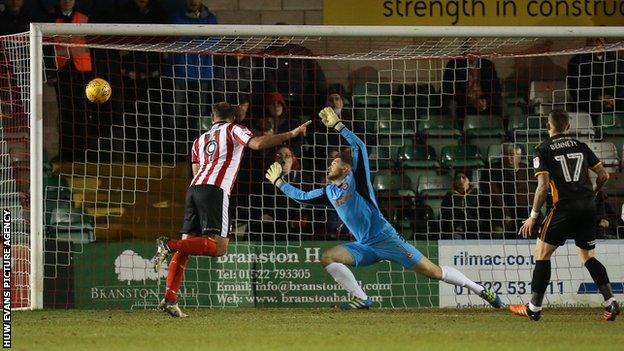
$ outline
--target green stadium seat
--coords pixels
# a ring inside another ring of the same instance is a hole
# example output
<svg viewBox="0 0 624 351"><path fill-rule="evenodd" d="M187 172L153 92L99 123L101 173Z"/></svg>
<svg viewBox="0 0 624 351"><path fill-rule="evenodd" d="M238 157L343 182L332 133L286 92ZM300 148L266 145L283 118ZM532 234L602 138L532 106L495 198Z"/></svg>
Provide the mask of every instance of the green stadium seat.
<svg viewBox="0 0 624 351"><path fill-rule="evenodd" d="M433 217L431 219L435 220L439 220L441 215L441 206L443 199L444 198L438 197L426 197L422 200L424 204L432 209L432 213Z"/></svg>
<svg viewBox="0 0 624 351"><path fill-rule="evenodd" d="M510 137L515 140L518 138L526 138L540 135L547 136L546 123L548 118L537 115L528 116L524 115L520 116L510 116L509 119L507 132Z"/></svg>
<svg viewBox="0 0 624 351"><path fill-rule="evenodd" d="M86 243L95 241L93 221L92 217L85 214L80 210L72 207L67 207L60 205L52 208L47 229L49 235L53 235L57 240L70 241L76 243Z"/></svg>
<svg viewBox="0 0 624 351"><path fill-rule="evenodd" d="M600 124L602 127L603 134L606 136L624 136L624 114L620 113L605 113L600 116ZM621 151L621 148L617 149Z"/></svg>
<svg viewBox="0 0 624 351"><path fill-rule="evenodd" d="M64 177L58 176L50 176L48 177L44 177L43 181L44 189L44 198L54 200L58 199L71 200L71 189L67 181Z"/></svg>
<svg viewBox="0 0 624 351"><path fill-rule="evenodd" d="M412 146L404 146L398 149L398 159L403 169L414 168L433 168L438 169L440 165L436 158L436 154L434 148L428 145L414 145Z"/></svg>
<svg viewBox="0 0 624 351"><path fill-rule="evenodd" d="M454 137L432 137L430 138L426 138L425 141L426 145L432 147L437 155L440 155L444 146L454 146L459 145L459 139L458 139Z"/></svg>
<svg viewBox="0 0 624 351"><path fill-rule="evenodd" d="M390 83L384 83L368 82L363 84L356 84L353 89L353 100L354 106L365 106L369 107L382 106L390 106L392 99L392 87Z"/></svg>
<svg viewBox="0 0 624 351"><path fill-rule="evenodd" d="M354 120L358 120L366 122L366 131L373 132L377 130L379 121L382 120L391 120L392 116L391 109L387 108L357 108L353 110Z"/></svg>
<svg viewBox="0 0 624 351"><path fill-rule="evenodd" d="M376 129L378 134L408 135L413 136L415 133L414 124L413 120L416 118L414 116L411 121L407 120L403 120L403 116L400 114L392 114L389 119L381 118L378 120L377 129Z"/></svg>
<svg viewBox="0 0 624 351"><path fill-rule="evenodd" d="M457 127L453 122L450 116L446 115L430 115L428 119L419 121L418 128L420 134L424 137L452 137L457 138L461 136L461 133Z"/></svg>
<svg viewBox="0 0 624 351"><path fill-rule="evenodd" d="M505 135L503 125L502 117L494 115L466 115L464 121L464 132L468 138L495 137L502 137Z"/></svg>
<svg viewBox="0 0 624 351"><path fill-rule="evenodd" d="M400 196L415 197L416 193L411 189L411 181L408 177L394 173L390 171L379 171L375 176L373 180L373 187L376 192L383 192L392 196Z"/></svg>
<svg viewBox="0 0 624 351"><path fill-rule="evenodd" d="M418 191L418 181L421 176L436 176L438 173L438 168L402 168L402 174L407 177L411 180L411 187L414 191Z"/></svg>
<svg viewBox="0 0 624 351"><path fill-rule="evenodd" d="M612 173L619 172L620 165L620 161L616 147L614 143L606 141L601 142L587 142L588 147L595 153L598 158L608 170L608 171Z"/></svg>
<svg viewBox="0 0 624 351"><path fill-rule="evenodd" d="M456 146L446 146L442 148L441 155L441 163L442 167L451 168L477 168L484 167L485 165L480 156L478 148L473 145L458 145Z"/></svg>
<svg viewBox="0 0 624 351"><path fill-rule="evenodd" d="M452 186L452 179L450 175L421 175L418 179L417 191L420 196L427 197L442 197L448 192L449 192Z"/></svg>
<svg viewBox="0 0 624 351"><path fill-rule="evenodd" d="M570 128L569 133L574 136L578 138L589 138L594 136L595 134L592 118L589 113L579 112L569 112L570 122Z"/></svg>
<svg viewBox="0 0 624 351"><path fill-rule="evenodd" d="M614 144L618 153L619 157L621 158L623 157L624 145L624 136L609 136L605 135L602 140L606 142L610 142Z"/></svg>
<svg viewBox="0 0 624 351"><path fill-rule="evenodd" d="M466 115L464 123L464 131L470 143L478 147L481 154L485 155L488 148L491 144L504 142L505 133L503 127L502 119L500 116L478 115Z"/></svg>

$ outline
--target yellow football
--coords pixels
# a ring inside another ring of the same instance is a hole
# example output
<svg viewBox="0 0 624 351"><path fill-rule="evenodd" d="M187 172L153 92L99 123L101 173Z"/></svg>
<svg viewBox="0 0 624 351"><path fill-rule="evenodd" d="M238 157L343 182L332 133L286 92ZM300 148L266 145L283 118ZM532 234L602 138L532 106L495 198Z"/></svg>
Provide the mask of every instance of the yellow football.
<svg viewBox="0 0 624 351"><path fill-rule="evenodd" d="M105 80L101 78L93 78L87 85L85 89L85 94L88 100L94 103L100 104L105 102L109 100L112 94L112 90L110 84Z"/></svg>

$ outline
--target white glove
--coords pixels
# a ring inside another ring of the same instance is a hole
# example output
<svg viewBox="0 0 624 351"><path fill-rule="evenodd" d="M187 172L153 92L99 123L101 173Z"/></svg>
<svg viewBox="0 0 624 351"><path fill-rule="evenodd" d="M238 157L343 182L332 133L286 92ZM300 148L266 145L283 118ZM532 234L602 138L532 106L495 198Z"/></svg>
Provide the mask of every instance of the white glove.
<svg viewBox="0 0 624 351"><path fill-rule="evenodd" d="M277 162L276 162L271 165L267 171L266 170L265 176L271 183L277 186L278 186L277 181L281 179L282 171L282 166Z"/></svg>
<svg viewBox="0 0 624 351"><path fill-rule="evenodd" d="M322 123L328 127L329 128L334 128L338 130L342 128L342 124L340 119L336 114L334 110L330 107L327 107L322 110L318 114L321 119Z"/></svg>

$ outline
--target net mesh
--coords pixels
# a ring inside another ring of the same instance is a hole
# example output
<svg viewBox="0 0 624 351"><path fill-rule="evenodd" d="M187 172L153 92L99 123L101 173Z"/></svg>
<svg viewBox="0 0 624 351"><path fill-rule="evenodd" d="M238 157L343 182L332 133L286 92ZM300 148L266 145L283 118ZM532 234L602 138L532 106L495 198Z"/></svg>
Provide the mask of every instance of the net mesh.
<svg viewBox="0 0 624 351"><path fill-rule="evenodd" d="M11 308L17 308L28 307L30 302L29 288L30 266L29 213L30 209L29 202L29 122L28 117L29 103L29 51L27 35L0 37L0 207L3 211L3 218L11 218L11 231L10 240L4 237L3 246L9 242L11 249Z"/></svg>
<svg viewBox="0 0 624 351"><path fill-rule="evenodd" d="M206 38L90 36L45 37L44 117L48 171L45 181L45 306L65 308L151 308L163 297L165 271L153 272L154 239L162 234L175 238L183 220L185 193L190 180L189 147L193 140L211 127L210 103L224 100L250 108L238 118L258 136L286 131L307 119L315 119L307 135L279 148L245 152L231 200L232 236L228 253L221 258L193 257L189 262L179 300L185 307L284 306L324 306L347 300L347 294L320 268L321 251L353 238L332 209L306 207L288 199L263 180L264 170L276 160L292 170L284 178L306 191L326 184L327 160L349 145L337 133L329 132L314 116L328 104L339 110L343 121L367 144L373 185L381 211L401 235L436 263L455 266L469 277L497 290L506 302L528 301L533 263L533 240L517 240L518 227L528 215L535 185L532 168L533 147L546 138L545 115L555 107L571 111L573 133L590 145L614 174L601 203L606 223L595 227L602 241L597 248L615 283L622 281L622 244L617 231L624 192L619 171L624 133L621 128L623 70L617 50L623 49L621 39L588 43L585 39L495 38L428 38L216 37ZM357 279L376 302L387 307L464 306L483 304L479 298L464 290L420 277L394 263L384 261L374 266L354 269ZM553 304L595 304L600 301L588 274L580 268L572 244L558 250L547 300ZM93 77L105 78L113 87L113 97L105 104L92 104L84 98L84 86ZM4 173L10 185L2 194L17 203L20 180L14 163ZM453 185L462 172L470 182L467 194L453 193ZM88 47L90 69L76 62L74 48ZM4 48L5 57L28 54L22 46ZM26 62L9 61L14 72L27 72ZM27 107L24 92L11 103Z"/></svg>

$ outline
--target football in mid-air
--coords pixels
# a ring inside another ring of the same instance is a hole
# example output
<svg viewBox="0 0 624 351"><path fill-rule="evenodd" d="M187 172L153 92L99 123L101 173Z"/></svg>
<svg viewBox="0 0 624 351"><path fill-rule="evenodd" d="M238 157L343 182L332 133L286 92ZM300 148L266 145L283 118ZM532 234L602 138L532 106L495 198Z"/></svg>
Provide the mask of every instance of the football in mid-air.
<svg viewBox="0 0 624 351"><path fill-rule="evenodd" d="M100 104L108 101L112 94L112 90L110 84L105 80L101 78L93 78L87 85L85 89L85 93L88 100L94 103Z"/></svg>

